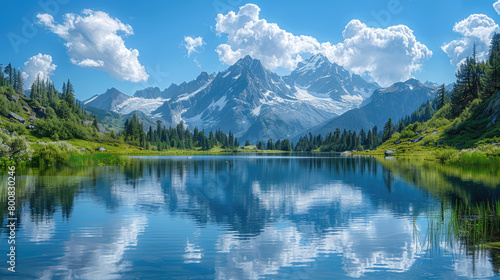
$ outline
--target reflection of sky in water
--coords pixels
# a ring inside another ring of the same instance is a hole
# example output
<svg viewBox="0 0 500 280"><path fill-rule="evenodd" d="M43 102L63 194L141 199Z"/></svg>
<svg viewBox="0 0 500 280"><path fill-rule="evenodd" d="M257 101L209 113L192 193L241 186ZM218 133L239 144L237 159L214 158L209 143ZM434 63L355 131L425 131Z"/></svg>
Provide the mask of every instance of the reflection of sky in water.
<svg viewBox="0 0 500 280"><path fill-rule="evenodd" d="M348 169L344 166L330 166L316 160L312 162L274 159L270 162L253 159L231 162L225 159L203 162L176 160L161 164L135 166L139 171L122 171L118 168L106 168L97 180L82 183L83 194L76 197L70 218L64 219L59 211L42 219L32 219L28 209L23 209L19 250L32 246L29 251L30 257L20 261L20 265L30 275L44 279L104 279L157 278L168 274L173 278L197 278L203 275L218 279L307 278L317 279L326 278L324 273L341 277L387 277L406 273L410 277L433 275L444 277L492 277L494 269L489 254L481 253L473 257L464 253L458 242L439 244L440 252L429 253L426 209L438 209L440 205L437 200L394 177L389 178L379 165L362 172ZM43 265L29 266L37 263L37 254L41 257L46 249L50 251Z"/></svg>

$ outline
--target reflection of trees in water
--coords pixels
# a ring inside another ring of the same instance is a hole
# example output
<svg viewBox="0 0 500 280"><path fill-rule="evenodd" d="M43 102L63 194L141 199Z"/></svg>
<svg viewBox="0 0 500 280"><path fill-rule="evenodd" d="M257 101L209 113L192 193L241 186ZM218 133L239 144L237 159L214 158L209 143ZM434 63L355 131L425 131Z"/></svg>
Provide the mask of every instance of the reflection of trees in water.
<svg viewBox="0 0 500 280"><path fill-rule="evenodd" d="M69 219L74 206L74 201L82 186L82 181L92 175L91 169L70 169L48 168L43 170L37 169L31 169L19 170L16 174L16 214L18 224L22 224L23 215L21 215L23 208L29 207L29 211L31 219L36 222L40 222L46 219L51 220L55 212L60 208L63 218ZM7 216L7 187L2 185L0 196L0 204L6 206L1 208L2 213L0 213L3 219ZM2 225L4 225L5 220L2 220Z"/></svg>
<svg viewBox="0 0 500 280"><path fill-rule="evenodd" d="M400 159L396 161L380 160L380 161L387 171L424 190L440 200L441 206L441 213L432 213L429 222L429 234L431 241L427 244L430 249L437 249L444 242L450 245L452 250L463 250L472 260L471 268L476 274L477 261L490 255L495 274L500 272L500 247L494 243L500 242L500 191L500 179L498 175L498 167L478 168L471 166L464 167L446 165L418 160Z"/></svg>
<svg viewBox="0 0 500 280"><path fill-rule="evenodd" d="M156 200L156 205L160 203L173 214L183 213L196 220L198 224L216 223L241 235L257 236L274 223L283 219L290 221L300 234L322 238L333 228L342 228L363 217L371 209L386 210L395 216L417 215L425 211L430 202L429 193L440 199L442 205L452 206L451 202L457 199L466 204L500 196L498 190L491 187L492 180L486 181L486 185L479 179L462 180L455 170L434 165L409 162L380 163L374 158L271 158L203 157L190 159L138 159L123 167L102 167L78 169L47 169L43 171L32 170L24 176L19 175L18 190L18 201L29 202L30 217L35 220L53 216L56 211L61 210L63 217L69 220L76 196L84 191L92 194L110 209L118 208L122 202L115 194L118 189L122 196L136 196L141 190L155 185L153 190L155 196L161 196L163 200ZM497 273L500 248L493 246L489 249ZM6 206L6 189L0 189L0 203ZM419 188L403 185L401 178ZM149 201L141 201L141 207L146 207ZM494 236L500 235L499 231L493 231ZM28 203L19 203L19 209Z"/></svg>

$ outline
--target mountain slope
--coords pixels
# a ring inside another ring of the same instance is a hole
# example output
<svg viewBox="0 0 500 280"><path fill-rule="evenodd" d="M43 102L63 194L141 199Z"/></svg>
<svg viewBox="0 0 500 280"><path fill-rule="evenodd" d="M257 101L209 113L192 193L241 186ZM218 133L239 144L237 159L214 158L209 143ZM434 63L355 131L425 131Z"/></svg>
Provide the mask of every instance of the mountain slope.
<svg viewBox="0 0 500 280"><path fill-rule="evenodd" d="M319 134L325 135L335 130L336 128L357 131L363 129L366 131L377 125L380 130L390 117L396 122L401 118L415 111L420 105L434 97L437 90L436 86L426 85L414 79L407 80L409 81L397 83L387 88L376 90L370 98L370 102L363 107L351 110L337 118L332 120L325 124L314 128L311 131L314 135Z"/></svg>
<svg viewBox="0 0 500 280"><path fill-rule="evenodd" d="M119 113L105 110L90 106L84 106L85 110L91 113L96 116L100 123L103 124L106 129L115 131L117 133L123 130L125 121L131 119L134 114L137 114L139 119L143 124L145 130L147 130L151 127L155 128L157 124L156 125L156 120L150 117L146 114L140 111L134 111L124 115Z"/></svg>
<svg viewBox="0 0 500 280"><path fill-rule="evenodd" d="M226 133L230 131L243 140L255 141L270 138L288 138L296 134L322 124L353 108L357 108L379 86L368 82L356 75L352 75L339 65L332 63L323 55L315 55L299 65L289 76L281 77L265 68L260 61L247 56L231 66L225 71L210 75L203 71L195 80L178 85L173 84L162 92L159 88L148 88L138 91L131 97L119 94L113 89L87 101L88 105L124 114L140 111L156 119L162 120L164 125L174 126L183 120L192 130L196 125L199 129L212 130L220 129Z"/></svg>
<svg viewBox="0 0 500 280"><path fill-rule="evenodd" d="M161 98L163 97L162 92L159 87L149 87L144 89L136 91L133 96L136 97L141 98L152 99Z"/></svg>
<svg viewBox="0 0 500 280"><path fill-rule="evenodd" d="M246 140L255 141L268 137L279 138L289 137L297 132L326 121L336 116L334 112L335 107L323 106L316 106L309 100L302 98L295 89L286 84L283 79L276 74L266 69L259 61L247 56L230 67L225 71L219 73L208 83L203 87L189 94L180 95L167 102L152 113L159 116L167 122L174 124L183 119L191 128L197 126L201 129L220 129L226 132L231 131L238 137L242 137Z"/></svg>
<svg viewBox="0 0 500 280"><path fill-rule="evenodd" d="M350 73L341 66L335 63L331 63L323 54L318 54L311 57L303 63L299 63L298 67L288 76L284 78L290 85L305 89L309 92L328 96L333 100L347 103L359 100L359 103L364 99L369 97L376 89L381 88L375 83L369 83L358 75Z"/></svg>
<svg viewBox="0 0 500 280"><path fill-rule="evenodd" d="M109 89L103 94L95 96L83 102L86 106L90 106L109 111L115 111L118 105L130 98L130 96L126 95L115 88Z"/></svg>

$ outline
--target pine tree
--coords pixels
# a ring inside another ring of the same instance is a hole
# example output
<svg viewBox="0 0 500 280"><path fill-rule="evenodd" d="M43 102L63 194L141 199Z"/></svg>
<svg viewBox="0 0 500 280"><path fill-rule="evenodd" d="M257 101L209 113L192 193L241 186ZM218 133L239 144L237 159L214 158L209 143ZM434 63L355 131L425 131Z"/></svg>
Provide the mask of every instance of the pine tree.
<svg viewBox="0 0 500 280"><path fill-rule="evenodd" d="M466 58L465 62L460 65L457 71L456 75L457 81L455 84L452 94L451 100L453 112L456 115L460 114L467 105L473 100L479 97L479 93L482 87L481 77L483 76L483 70L481 64L477 63L476 54L476 47L474 43L473 53L471 57Z"/></svg>
<svg viewBox="0 0 500 280"><path fill-rule="evenodd" d="M22 94L23 95L24 95L23 90L23 82L22 75L20 71L18 71L17 77L17 81L16 83L18 92Z"/></svg>
<svg viewBox="0 0 500 280"><path fill-rule="evenodd" d="M66 93L64 98L66 102L67 102L70 107L74 107L75 103L75 95L74 91L73 86L68 79L66 86Z"/></svg>
<svg viewBox="0 0 500 280"><path fill-rule="evenodd" d="M390 138L394 132L392 121L392 118L389 118L389 119L386 123L384 127L382 137L382 141L384 142L390 139Z"/></svg>
<svg viewBox="0 0 500 280"><path fill-rule="evenodd" d="M378 147L379 140L378 135L378 127L376 126L374 126L372 130L372 149Z"/></svg>
<svg viewBox="0 0 500 280"><path fill-rule="evenodd" d="M442 108L445 105L446 101L446 91L445 84L442 84L438 91L437 92L437 97L438 109Z"/></svg>
<svg viewBox="0 0 500 280"><path fill-rule="evenodd" d="M13 72L12 74L13 69L11 63L10 63L5 67L4 72L8 77L7 82L7 86L9 85L13 85Z"/></svg>
<svg viewBox="0 0 500 280"><path fill-rule="evenodd" d="M264 145L262 141L260 141L257 145L257 149L260 150L264 150Z"/></svg>
<svg viewBox="0 0 500 280"><path fill-rule="evenodd" d="M274 150L273 142L272 139L269 139L267 143L267 150Z"/></svg>
<svg viewBox="0 0 500 280"><path fill-rule="evenodd" d="M485 94L483 98L486 99L500 90L500 33L495 33L492 38L488 61L488 65L486 73L486 87Z"/></svg>

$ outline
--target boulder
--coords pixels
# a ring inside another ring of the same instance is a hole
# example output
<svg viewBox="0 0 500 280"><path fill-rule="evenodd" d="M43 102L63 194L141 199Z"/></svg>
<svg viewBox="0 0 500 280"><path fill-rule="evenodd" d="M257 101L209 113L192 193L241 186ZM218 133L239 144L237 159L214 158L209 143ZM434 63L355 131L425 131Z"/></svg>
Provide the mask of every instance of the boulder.
<svg viewBox="0 0 500 280"><path fill-rule="evenodd" d="M81 149L80 147L80 151L84 152L85 150L86 152L86 149L82 147Z"/></svg>
<svg viewBox="0 0 500 280"><path fill-rule="evenodd" d="M107 151L107 149L103 147L101 147L97 150L103 152Z"/></svg>
<svg viewBox="0 0 500 280"><path fill-rule="evenodd" d="M84 120L83 123L83 125L87 125L86 126L94 124L93 123L93 121L88 120Z"/></svg>
<svg viewBox="0 0 500 280"><path fill-rule="evenodd" d="M437 134L439 131L438 130L434 130L433 133L433 134Z"/></svg>
<svg viewBox="0 0 500 280"><path fill-rule="evenodd" d="M385 153L386 156L391 156L395 154L395 151L390 150L386 150Z"/></svg>
<svg viewBox="0 0 500 280"><path fill-rule="evenodd" d="M15 100L16 104L19 100L19 97L18 97L14 95L11 96L11 97L14 102Z"/></svg>
<svg viewBox="0 0 500 280"><path fill-rule="evenodd" d="M421 141L423 138L424 137L419 137L413 140L409 140L413 143L416 143Z"/></svg>
<svg viewBox="0 0 500 280"><path fill-rule="evenodd" d="M28 107L24 105L22 107L25 111L29 113L30 111Z"/></svg>
<svg viewBox="0 0 500 280"><path fill-rule="evenodd" d="M105 134L106 131L103 125L99 123L97 125L97 131L102 134Z"/></svg>
<svg viewBox="0 0 500 280"><path fill-rule="evenodd" d="M35 126L30 124L30 125L27 126L28 129L35 129Z"/></svg>
<svg viewBox="0 0 500 280"><path fill-rule="evenodd" d="M46 109L43 107L38 108L34 109L35 113L37 118L42 118L46 117Z"/></svg>
<svg viewBox="0 0 500 280"><path fill-rule="evenodd" d="M349 151L345 151L341 153L341 156L350 156L353 154Z"/></svg>
<svg viewBox="0 0 500 280"><path fill-rule="evenodd" d="M398 140L399 141L395 141L394 144L397 144L395 145L402 143L402 142Z"/></svg>
<svg viewBox="0 0 500 280"><path fill-rule="evenodd" d="M16 114L12 112L10 112L8 116L11 118L20 122L23 124L26 124L26 120L23 119L23 118Z"/></svg>
<svg viewBox="0 0 500 280"><path fill-rule="evenodd" d="M494 146L500 146L500 143L493 143Z"/></svg>

